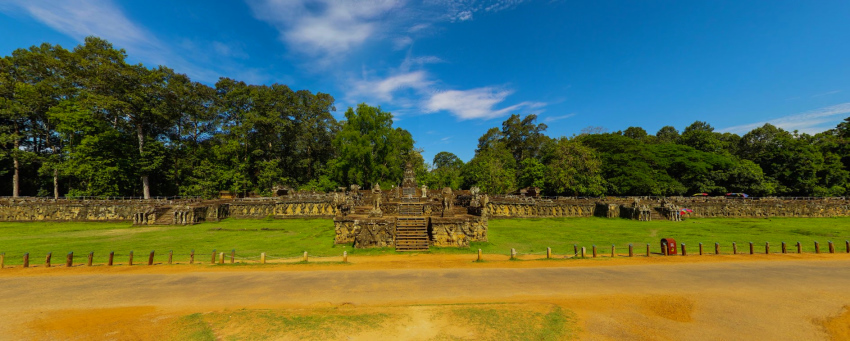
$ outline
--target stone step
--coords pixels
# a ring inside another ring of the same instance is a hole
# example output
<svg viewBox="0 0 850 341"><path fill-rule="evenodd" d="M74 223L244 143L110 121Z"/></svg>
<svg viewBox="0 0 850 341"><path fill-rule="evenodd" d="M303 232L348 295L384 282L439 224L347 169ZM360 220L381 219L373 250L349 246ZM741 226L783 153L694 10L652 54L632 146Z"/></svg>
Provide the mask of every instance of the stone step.
<svg viewBox="0 0 850 341"><path fill-rule="evenodd" d="M173 224L174 218L173 213L173 209L169 207L165 208L160 208L156 210L157 217L153 224L162 225L169 225Z"/></svg>
<svg viewBox="0 0 850 341"><path fill-rule="evenodd" d="M419 251L426 252L430 250L427 248L397 248L396 251L399 252L415 252Z"/></svg>

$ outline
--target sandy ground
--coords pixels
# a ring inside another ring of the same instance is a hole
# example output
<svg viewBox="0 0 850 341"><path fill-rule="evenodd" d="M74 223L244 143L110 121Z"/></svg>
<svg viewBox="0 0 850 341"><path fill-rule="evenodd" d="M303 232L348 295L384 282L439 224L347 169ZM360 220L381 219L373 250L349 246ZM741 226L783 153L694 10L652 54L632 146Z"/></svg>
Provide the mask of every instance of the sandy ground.
<svg viewBox="0 0 850 341"><path fill-rule="evenodd" d="M434 329L451 327L451 322L425 318L437 308L421 308L425 305L468 303L520 303L528 305L558 305L577 313L582 340L734 340L738 339L777 340L845 340L850 336L850 254L820 255L764 255L609 258L570 260L506 261L507 256L487 255L484 262L472 262L470 255L402 255L350 258L351 264L286 264L255 266L213 266L205 265L135 266L9 269L0 269L0 340L58 339L158 339L169 333L167 321L190 313L242 309L306 309L320 307L355 307L363 312L395 311L418 323L397 329L392 339L428 339ZM389 339L386 334L364 334L350 339Z"/></svg>

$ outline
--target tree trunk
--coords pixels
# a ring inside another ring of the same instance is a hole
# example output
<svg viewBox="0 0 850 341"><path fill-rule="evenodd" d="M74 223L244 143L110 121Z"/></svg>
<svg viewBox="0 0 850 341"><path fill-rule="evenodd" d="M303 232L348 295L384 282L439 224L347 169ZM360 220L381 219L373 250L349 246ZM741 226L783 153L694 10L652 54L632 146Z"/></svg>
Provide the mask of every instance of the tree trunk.
<svg viewBox="0 0 850 341"><path fill-rule="evenodd" d="M149 179L147 174L142 174L141 178L143 186L143 199L150 199L150 190ZM140 157L143 157L144 147L144 142L145 144L143 132L141 124L137 124L137 136L139 143L139 147Z"/></svg>
<svg viewBox="0 0 850 341"><path fill-rule="evenodd" d="M15 141L14 140L13 160L14 169L13 180L13 191L12 196L15 198L19 197L20 184L19 169L20 168L18 154L19 149L20 145L17 138L18 132L16 128Z"/></svg>
<svg viewBox="0 0 850 341"><path fill-rule="evenodd" d="M59 197L59 191L58 172L58 168L54 168L53 175L54 195L54 199L58 199Z"/></svg>

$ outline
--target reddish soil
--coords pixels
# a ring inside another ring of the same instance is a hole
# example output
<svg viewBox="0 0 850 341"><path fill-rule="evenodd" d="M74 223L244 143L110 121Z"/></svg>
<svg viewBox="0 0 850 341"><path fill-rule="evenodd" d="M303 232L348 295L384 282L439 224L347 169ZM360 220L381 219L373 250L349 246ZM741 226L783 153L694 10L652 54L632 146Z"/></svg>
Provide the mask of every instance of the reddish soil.
<svg viewBox="0 0 850 341"><path fill-rule="evenodd" d="M299 309L352 306L363 312L399 310L415 321L424 311L416 307L423 304L494 303L557 304L578 314L581 340L742 339L850 339L850 254L819 255L764 255L608 258L585 260L546 260L508 261L505 255L484 255L485 262L473 262L475 255L408 255L349 257L350 264L327 263L224 266L198 265L28 268L15 267L0 270L0 286L4 287L0 302L0 339L108 340L164 339L173 332L172 323L178 316L229 309ZM428 334L396 328L404 339L428 339ZM372 333L353 338L366 339Z"/></svg>

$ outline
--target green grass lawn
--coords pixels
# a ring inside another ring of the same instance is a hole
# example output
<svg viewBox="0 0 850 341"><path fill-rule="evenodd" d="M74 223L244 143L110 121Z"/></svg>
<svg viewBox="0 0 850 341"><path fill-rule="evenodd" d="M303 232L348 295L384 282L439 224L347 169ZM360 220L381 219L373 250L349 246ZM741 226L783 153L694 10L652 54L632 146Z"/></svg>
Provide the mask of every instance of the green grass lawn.
<svg viewBox="0 0 850 341"><path fill-rule="evenodd" d="M135 251L134 263L145 263L151 250L156 250L155 262L166 262L168 250L174 250L174 262L186 263L190 249L196 252L196 262L208 263L213 249L228 253L235 248L238 257L258 257L262 251L270 257L297 257L307 250L311 256L339 256L345 251L352 255L395 254L393 249L354 249L349 245L333 245L333 222L329 219L246 220L229 219L221 222L200 224L192 226L164 226L134 227L126 223L104 223L100 222L68 223L39 222L35 223L0 223L0 251L6 254L5 264L22 264L22 254L29 251L31 264L43 264L46 253L53 252L53 264L64 264L66 253L74 251L76 263L84 262L88 252L95 252L94 263L105 263L110 250L116 253L116 262L125 263L129 251ZM790 251L798 240L803 243L805 252L814 252L813 241L820 241L822 253L827 251L827 240L835 241L837 250L844 251L844 241L850 238L850 218L691 219L681 222L660 221L644 222L620 219L592 218L552 218L548 219L496 219L489 222L489 243L472 243L470 249L432 248L433 253L471 253L480 248L486 253L508 254L512 247L520 253L543 253L548 246L557 254L572 253L573 245L590 247L597 244L602 255L608 253L612 244L624 251L629 243L635 244L638 255L645 251L645 245L650 242L653 252L659 252L659 238L671 237L688 245L690 252L695 253L699 242L705 243L706 252L713 252L713 243L720 242L722 252L731 253L731 242L738 242L739 252L748 252L748 242L754 242L757 250L764 251L764 242L770 242L773 250L778 251L780 242L787 241Z"/></svg>

